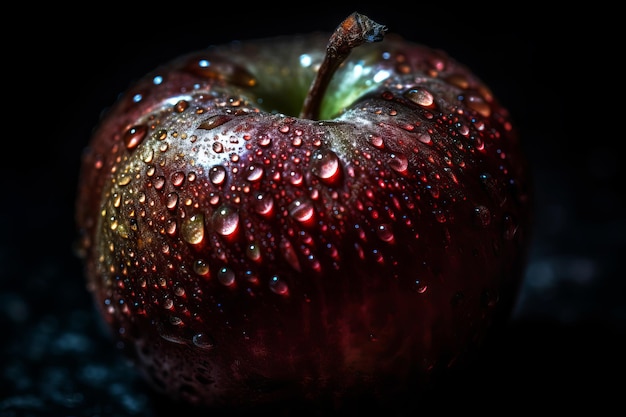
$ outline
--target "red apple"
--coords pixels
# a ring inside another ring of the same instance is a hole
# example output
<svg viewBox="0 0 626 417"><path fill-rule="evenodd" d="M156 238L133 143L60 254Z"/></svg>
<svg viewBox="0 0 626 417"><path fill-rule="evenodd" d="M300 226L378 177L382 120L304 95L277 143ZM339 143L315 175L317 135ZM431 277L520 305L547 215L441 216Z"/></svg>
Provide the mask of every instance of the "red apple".
<svg viewBox="0 0 626 417"><path fill-rule="evenodd" d="M285 401L318 402L340 406L348 397L363 393L381 401L428 384L433 374L465 358L508 318L522 279L527 250L530 210L529 175L518 134L508 112L476 74L443 52L400 38L367 17L354 12L329 35L298 36L220 45L185 55L155 70L132 86L103 117L84 154L77 203L77 218L89 287L102 317L154 387L172 398L201 406L242 408Z"/></svg>

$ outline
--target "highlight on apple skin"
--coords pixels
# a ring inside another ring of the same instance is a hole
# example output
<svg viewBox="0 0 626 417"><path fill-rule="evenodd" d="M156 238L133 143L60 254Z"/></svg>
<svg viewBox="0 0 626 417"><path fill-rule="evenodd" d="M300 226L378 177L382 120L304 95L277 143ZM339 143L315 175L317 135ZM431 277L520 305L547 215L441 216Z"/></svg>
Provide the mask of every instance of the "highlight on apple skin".
<svg viewBox="0 0 626 417"><path fill-rule="evenodd" d="M245 407L289 401L341 403L349 396L366 395L384 400L428 384L433 374L462 362L508 319L522 279L528 245L531 201L530 175L513 120L487 86L465 66L442 51L398 37L367 17L355 12L332 33L303 35L217 45L184 55L154 70L129 88L103 116L84 152L76 204L80 246L90 291L104 322L154 388L175 400L205 407Z"/></svg>

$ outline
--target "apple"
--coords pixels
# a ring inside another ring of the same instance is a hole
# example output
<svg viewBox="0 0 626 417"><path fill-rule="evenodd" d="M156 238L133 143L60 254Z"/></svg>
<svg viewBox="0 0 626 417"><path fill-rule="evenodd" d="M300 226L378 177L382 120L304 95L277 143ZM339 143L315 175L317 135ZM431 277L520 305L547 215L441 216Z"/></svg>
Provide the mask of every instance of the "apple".
<svg viewBox="0 0 626 417"><path fill-rule="evenodd" d="M79 242L89 289L104 323L150 384L173 400L197 406L236 410L283 403L324 404L336 409L363 395L377 402L392 401L428 385L436 374L461 364L509 319L523 275L528 247L531 199L530 175L517 130L510 115L482 80L445 52L406 40L362 14L352 13L330 34L317 33L217 45L176 58L136 82L103 115L83 155L76 205Z"/></svg>

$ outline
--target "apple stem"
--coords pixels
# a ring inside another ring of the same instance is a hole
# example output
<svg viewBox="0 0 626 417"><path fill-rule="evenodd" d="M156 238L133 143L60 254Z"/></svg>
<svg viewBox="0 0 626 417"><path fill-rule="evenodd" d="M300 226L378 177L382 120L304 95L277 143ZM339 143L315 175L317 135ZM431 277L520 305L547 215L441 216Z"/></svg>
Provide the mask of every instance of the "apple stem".
<svg viewBox="0 0 626 417"><path fill-rule="evenodd" d="M322 100L326 91L335 72L348 56L353 48L366 43L378 42L382 40L387 31L387 27L376 22L364 15L354 12L341 23L332 34L327 45L324 59L310 87L301 110L300 117L317 120L319 117Z"/></svg>

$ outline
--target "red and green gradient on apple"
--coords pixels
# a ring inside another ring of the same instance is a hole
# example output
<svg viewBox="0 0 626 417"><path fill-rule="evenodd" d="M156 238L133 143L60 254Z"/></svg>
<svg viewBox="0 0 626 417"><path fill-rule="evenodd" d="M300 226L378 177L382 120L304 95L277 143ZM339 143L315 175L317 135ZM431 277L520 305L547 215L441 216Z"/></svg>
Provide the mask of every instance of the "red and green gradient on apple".
<svg viewBox="0 0 626 417"><path fill-rule="evenodd" d="M396 395L406 387L426 383L433 372L453 365L482 343L486 336L508 318L522 279L527 250L530 213L529 174L518 134L507 111L472 71L443 52L386 33L387 28L355 12L328 35L297 36L218 45L177 58L139 80L104 114L83 156L76 215L89 287L103 318L153 387L175 399L202 406L243 407L295 399L340 401L351 392L383 397Z"/></svg>

